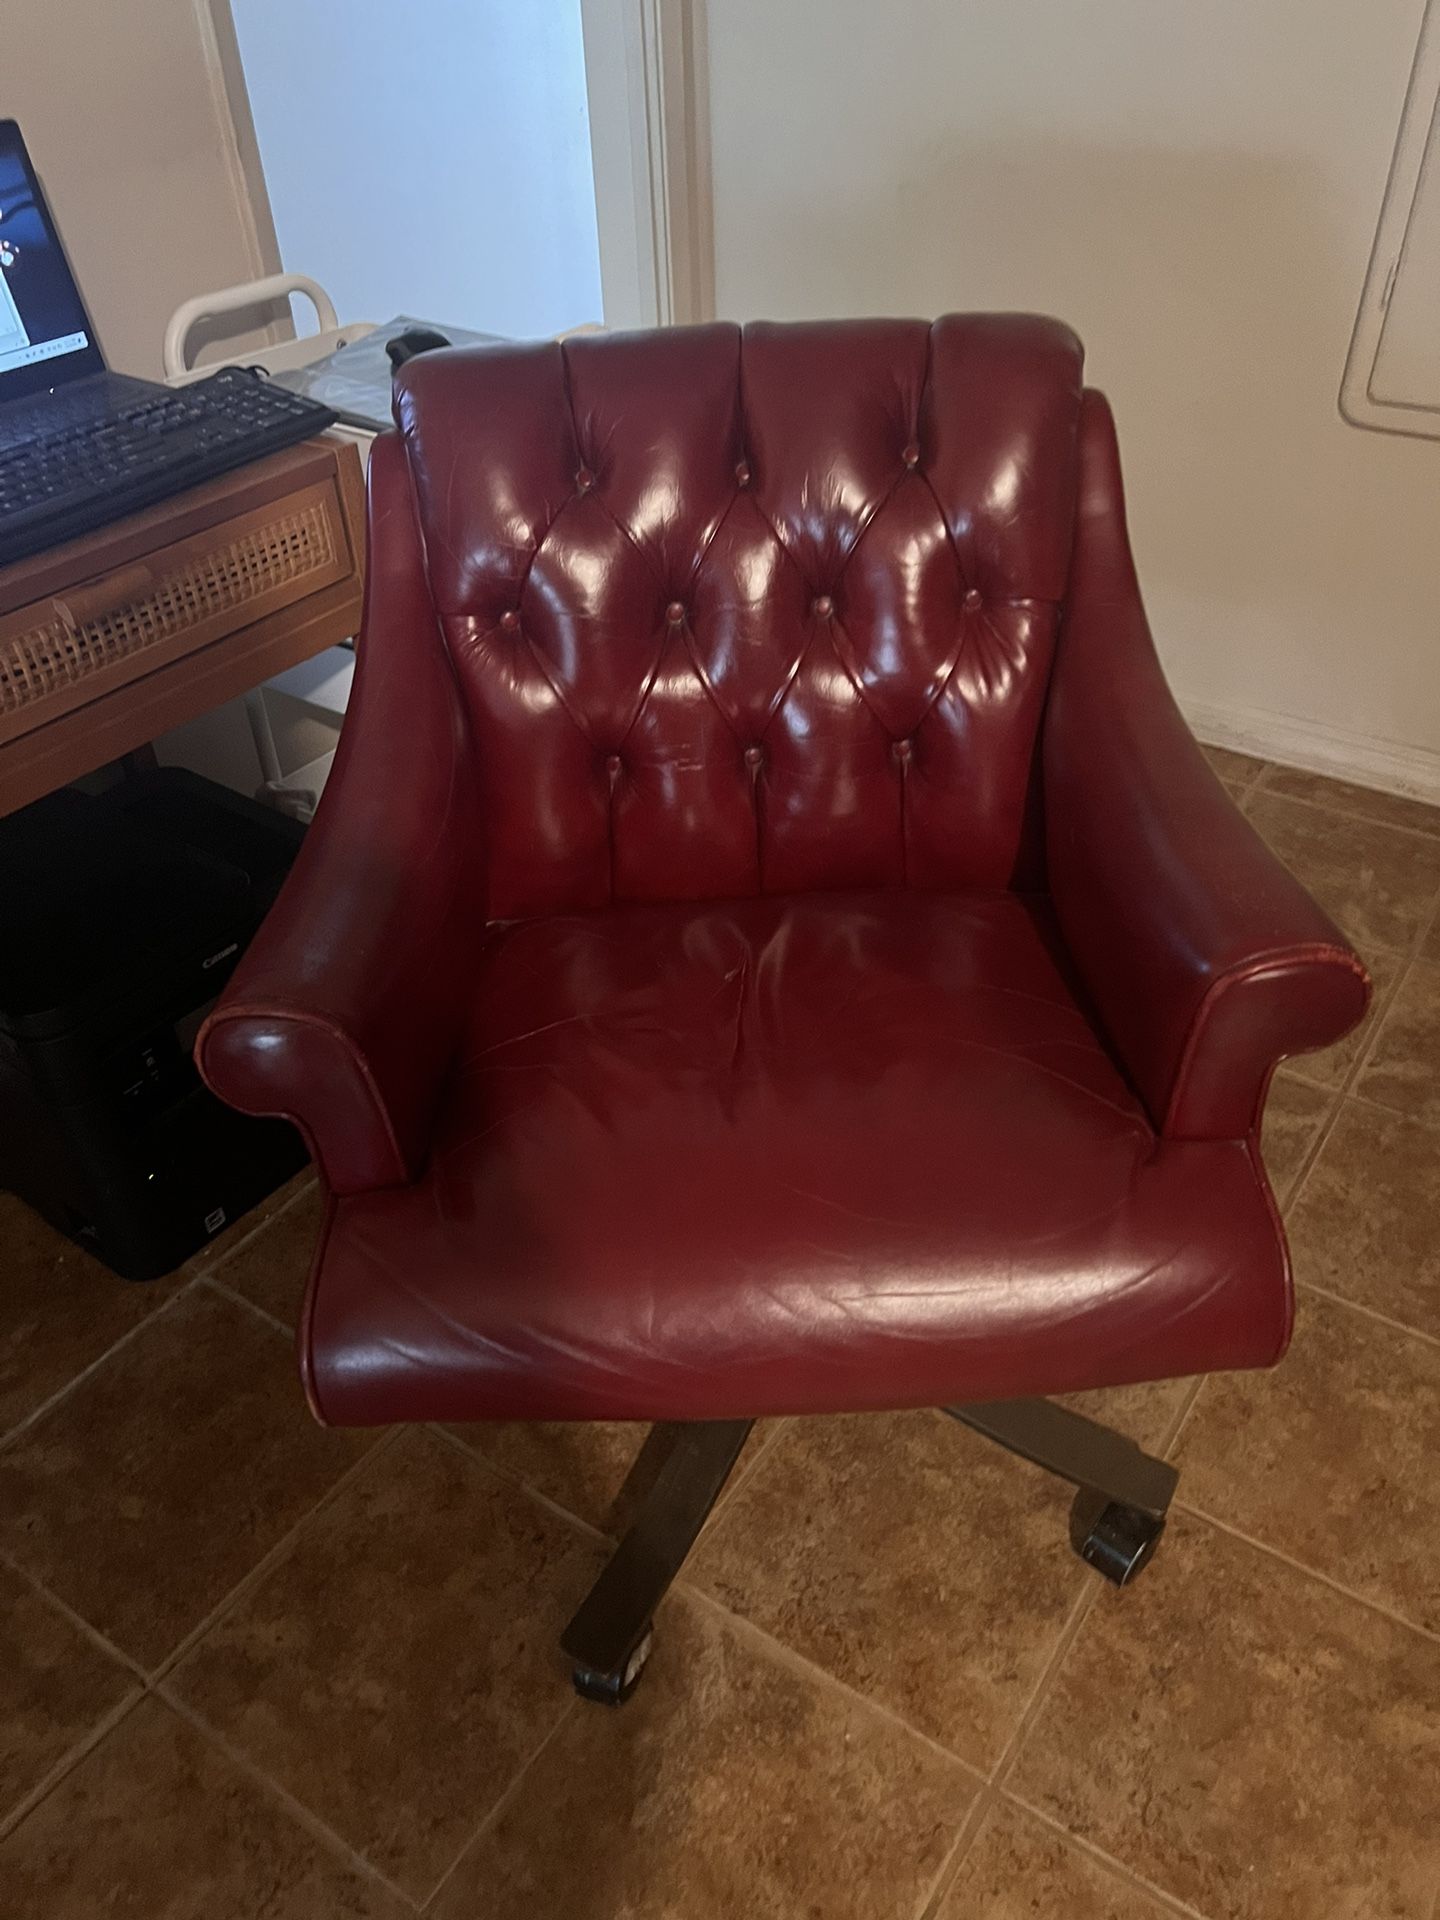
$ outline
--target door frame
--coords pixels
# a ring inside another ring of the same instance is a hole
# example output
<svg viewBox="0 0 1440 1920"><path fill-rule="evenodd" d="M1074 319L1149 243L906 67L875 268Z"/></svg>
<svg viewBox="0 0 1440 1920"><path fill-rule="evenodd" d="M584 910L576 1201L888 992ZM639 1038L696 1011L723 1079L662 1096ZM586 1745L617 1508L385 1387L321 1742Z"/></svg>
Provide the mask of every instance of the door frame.
<svg viewBox="0 0 1440 1920"><path fill-rule="evenodd" d="M704 0L581 0L604 310L607 327L652 326L705 320L714 317L714 264Z"/></svg>
<svg viewBox="0 0 1440 1920"><path fill-rule="evenodd" d="M1339 413L1350 425L1427 438L1440 438L1440 407L1383 400L1374 393L1373 382L1390 300L1404 256L1414 205L1424 180L1432 123L1440 104L1440 0L1427 0L1380 212L1341 382Z"/></svg>
<svg viewBox="0 0 1440 1920"><path fill-rule="evenodd" d="M714 315L714 256L711 202L704 0L580 0L605 326L611 329L704 320ZM222 119L229 127L227 146L241 216L252 239L257 278L281 271L280 253L229 0L193 0ZM284 317L277 320L277 340L294 331Z"/></svg>

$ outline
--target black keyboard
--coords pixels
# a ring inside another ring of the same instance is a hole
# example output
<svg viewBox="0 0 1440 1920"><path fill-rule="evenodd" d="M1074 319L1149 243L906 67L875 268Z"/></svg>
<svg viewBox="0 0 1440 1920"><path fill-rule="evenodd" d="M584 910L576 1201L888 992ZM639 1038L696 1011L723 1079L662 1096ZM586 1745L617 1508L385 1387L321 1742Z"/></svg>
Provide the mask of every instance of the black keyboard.
<svg viewBox="0 0 1440 1920"><path fill-rule="evenodd" d="M62 415L50 426L41 407L32 415L40 430L0 447L0 565L68 540L253 460L310 437L335 422L334 411L295 394L244 368L227 368L184 388L142 390L142 397L71 425Z"/></svg>

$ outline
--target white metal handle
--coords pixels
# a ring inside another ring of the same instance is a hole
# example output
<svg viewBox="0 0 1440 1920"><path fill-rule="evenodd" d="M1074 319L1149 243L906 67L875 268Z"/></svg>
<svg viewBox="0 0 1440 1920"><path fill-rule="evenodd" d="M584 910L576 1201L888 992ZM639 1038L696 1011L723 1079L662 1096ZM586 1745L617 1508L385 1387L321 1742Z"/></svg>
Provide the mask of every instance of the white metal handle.
<svg viewBox="0 0 1440 1920"><path fill-rule="evenodd" d="M316 280L301 274L281 273L191 298L180 305L171 316L166 329L163 348L164 375L170 381L188 372L187 353L189 334L199 322L225 314L244 311L301 293L314 305L321 332L338 328L338 315L329 296Z"/></svg>

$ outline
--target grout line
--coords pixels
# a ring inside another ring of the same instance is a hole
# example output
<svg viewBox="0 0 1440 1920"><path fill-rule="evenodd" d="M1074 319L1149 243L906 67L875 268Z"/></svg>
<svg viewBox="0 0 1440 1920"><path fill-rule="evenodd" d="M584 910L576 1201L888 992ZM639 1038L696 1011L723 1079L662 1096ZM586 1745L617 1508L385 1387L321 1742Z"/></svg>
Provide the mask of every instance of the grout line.
<svg viewBox="0 0 1440 1920"><path fill-rule="evenodd" d="M55 1408L120 1350L128 1345L175 1308L176 1304L190 1294L196 1283L193 1278L184 1282L167 1298L119 1336L96 1357L0 1436L0 1454ZM145 1285L158 1283L116 1282L121 1285Z"/></svg>
<svg viewBox="0 0 1440 1920"><path fill-rule="evenodd" d="M1360 1092L1351 1090L1345 1097L1352 1102L1368 1110L1389 1117L1399 1118L1440 1138L1440 1123Z"/></svg>
<svg viewBox="0 0 1440 1920"><path fill-rule="evenodd" d="M1052 1681L1056 1678L1099 1594L1099 1577L1093 1577L1083 1584L1072 1605L1050 1657L1019 1718L989 1775L988 1784L998 1789L1008 1777L1017 1761L1022 1747L1045 1705Z"/></svg>
<svg viewBox="0 0 1440 1920"><path fill-rule="evenodd" d="M615 1540L590 1521L570 1510L512 1470L489 1458L438 1423L427 1423L426 1430L444 1444L460 1452L470 1465L479 1468L486 1476L523 1495L531 1502L601 1546L613 1549Z"/></svg>
<svg viewBox="0 0 1440 1920"><path fill-rule="evenodd" d="M1429 914L1425 919L1411 956L1413 960L1424 960L1426 947L1432 934L1440 923L1440 893L1438 893ZM1437 1894L1437 1901L1440 1901L1440 1894Z"/></svg>
<svg viewBox="0 0 1440 1920"><path fill-rule="evenodd" d="M159 1687L150 1695L179 1717L259 1788L281 1802L288 1812L311 1835L362 1874L399 1899L410 1912L416 1911L416 1901L284 1786L255 1763L184 1700Z"/></svg>
<svg viewBox="0 0 1440 1920"><path fill-rule="evenodd" d="M187 1262L176 1271L183 1276L168 1297L115 1339L111 1344L11 1427L0 1434L0 1453L55 1407L114 1354L154 1324L201 1284L212 1284L210 1268L193 1268ZM261 1220L230 1249L215 1271L227 1264L234 1255L257 1238L301 1200L308 1189L308 1184L285 1205ZM229 1298L236 1299L275 1325L282 1324L228 1287L216 1287ZM155 1282L116 1282L122 1286L163 1286L167 1277Z"/></svg>
<svg viewBox="0 0 1440 1920"><path fill-rule="evenodd" d="M1370 1022L1370 1029L1357 1051L1350 1067L1339 1083L1338 1092L1342 1098L1351 1097L1351 1091L1368 1065L1401 992L1413 963L1418 942L1423 936L1423 931L1407 949L1385 949L1386 954L1396 960L1397 968L1392 986L1387 995L1375 997L1373 1018Z"/></svg>
<svg viewBox="0 0 1440 1920"><path fill-rule="evenodd" d="M1410 1337L1430 1346L1440 1346L1440 1334L1403 1322L1372 1307L1354 1300L1310 1281L1297 1281L1297 1291L1309 1292L1332 1303L1351 1310L1391 1330Z"/></svg>
<svg viewBox="0 0 1440 1920"><path fill-rule="evenodd" d="M197 1276L194 1284L227 1301L243 1308L293 1343L296 1336L294 1326L288 1326L277 1317L224 1282L214 1274L206 1273Z"/></svg>
<svg viewBox="0 0 1440 1920"><path fill-rule="evenodd" d="M447 1444L460 1450L466 1458L509 1487L519 1490L542 1508L582 1531L587 1537L613 1550L619 1538L544 1492L520 1473L490 1458L481 1450L438 1423L430 1423L429 1430ZM702 1535L715 1523L726 1506L768 1453L780 1430L788 1421L781 1416L773 1420L773 1431L756 1445L752 1458L749 1444L704 1524ZM636 1422L637 1430L645 1428L647 1423ZM595 1423L577 1422L581 1426Z"/></svg>
<svg viewBox="0 0 1440 1920"><path fill-rule="evenodd" d="M944 1856L937 1872L915 1909L915 1920L933 1920L933 1916L953 1885L959 1870L995 1802L994 1790L987 1784L979 1790L960 1825L954 1840Z"/></svg>
<svg viewBox="0 0 1440 1920"><path fill-rule="evenodd" d="M272 1226L299 1204L317 1180L312 1167L311 1174L303 1186L282 1205L271 1212L265 1213L231 1244L217 1261L207 1261L205 1257L215 1242L191 1255L184 1268L192 1279L206 1278L220 1271L243 1250L247 1248Z"/></svg>
<svg viewBox="0 0 1440 1920"><path fill-rule="evenodd" d="M1440 919L1440 889L1423 915L1407 949L1385 949L1397 959L1398 967L1392 988L1383 1001L1377 1000L1371 1027L1349 1069L1340 1082L1336 1098L1290 1184L1282 1210L1282 1219L1288 1231L1288 1211L1297 1204L1308 1180L1337 1125L1347 1099L1371 1111L1401 1117L1434 1131L1432 1124L1361 1094L1356 1089L1371 1063L1414 966L1419 961L1432 928Z"/></svg>
<svg viewBox="0 0 1440 1920"><path fill-rule="evenodd" d="M989 1777L989 1784L1000 1792L1014 1769L1024 1745L1044 1709L1058 1675L1073 1648L1093 1607L1097 1604L1103 1590L1100 1578L1086 1579L1061 1630L1053 1651ZM1155 1448L1155 1458L1169 1460L1206 1382L1207 1375L1193 1379Z"/></svg>
<svg viewBox="0 0 1440 1920"><path fill-rule="evenodd" d="M1387 997L1375 1007L1375 1016L1351 1067L1341 1084L1342 1097L1359 1098L1354 1091L1363 1075L1368 1069L1415 961L1414 947L1397 957L1399 963L1393 986Z"/></svg>
<svg viewBox="0 0 1440 1920"><path fill-rule="evenodd" d="M582 1710L580 1701L572 1696L530 1754L522 1761L513 1777L459 1848L454 1857L425 1896L415 1904L421 1913L430 1911L470 1853L498 1821L516 1798L531 1771L577 1710Z"/></svg>
<svg viewBox="0 0 1440 1920"><path fill-rule="evenodd" d="M1277 1075L1282 1073L1288 1079L1299 1081L1311 1090L1327 1095L1332 1099L1338 1099L1348 1074L1339 1082L1326 1083L1305 1072L1305 1063L1316 1057L1314 1053L1301 1053L1284 1057L1277 1071Z"/></svg>
<svg viewBox="0 0 1440 1920"><path fill-rule="evenodd" d="M161 1661L147 1671L147 1685L158 1688L197 1645L288 1556L301 1534L317 1516L339 1498L355 1478L396 1441L403 1428L392 1427L356 1459L198 1623L189 1630Z"/></svg>
<svg viewBox="0 0 1440 1920"><path fill-rule="evenodd" d="M1412 949L1404 954L1396 954L1399 966L1392 989L1383 1002L1377 1002L1371 1029L1333 1094L1332 1104L1291 1181L1281 1208L1282 1220L1288 1229L1288 1214L1300 1198L1305 1185L1337 1126L1346 1101L1350 1100L1376 1111L1390 1113L1394 1110L1369 1100L1353 1091L1370 1063L1411 969L1419 943L1426 937L1423 926Z"/></svg>
<svg viewBox="0 0 1440 1920"><path fill-rule="evenodd" d="M979 1785L987 1784L980 1768L885 1703L863 1693L764 1630L742 1614L733 1611L703 1589L681 1578L671 1588L720 1616L740 1635L777 1662L804 1678L838 1692L852 1704L900 1729L908 1736L924 1744L951 1765L958 1766Z"/></svg>
<svg viewBox="0 0 1440 1920"><path fill-rule="evenodd" d="M748 1440L736 1467L726 1481L706 1522L707 1529L753 1476L787 1428L793 1423L795 1416L770 1416L767 1421L767 1430L760 1438Z"/></svg>
<svg viewBox="0 0 1440 1920"><path fill-rule="evenodd" d="M101 1632L56 1593L40 1578L4 1549L0 1549L0 1563L25 1581L100 1650L126 1669L143 1685L148 1675L143 1665Z"/></svg>
<svg viewBox="0 0 1440 1920"><path fill-rule="evenodd" d="M1006 1790L999 1796L1032 1816L1074 1848L1108 1871L1115 1878L1139 1888L1170 1912L1187 1920L1209 1920L1204 1913L1108 1854L1085 1836L1068 1828L1057 1818L1016 1793Z"/></svg>
<svg viewBox="0 0 1440 1920"><path fill-rule="evenodd" d="M1198 1379L1193 1390L1187 1397L1159 1454L1160 1458L1173 1464L1179 1444L1193 1412L1201 1397L1205 1384L1211 1376L1205 1375ZM1177 1504L1176 1496L1172 1495L1172 1505Z"/></svg>
<svg viewBox="0 0 1440 1920"><path fill-rule="evenodd" d="M1440 1644L1440 1630L1432 1630L1402 1615L1381 1601L1344 1585L1332 1576L1313 1566L1300 1561L1281 1549L1245 1531L1205 1509L1177 1498L1174 1504L1175 1508L1211 1527L1282 1563L1299 1574L1324 1586L1338 1595L1374 1613L1405 1630L1433 1643Z"/></svg>
<svg viewBox="0 0 1440 1920"><path fill-rule="evenodd" d="M1289 1246L1289 1217L1291 1209L1297 1204L1304 1186L1334 1131L1344 1104L1345 1095L1337 1093L1332 1096L1330 1108L1321 1118L1282 1196L1276 1192L1276 1208ZM1292 1264L1292 1284L1299 1284L1294 1281Z"/></svg>
<svg viewBox="0 0 1440 1920"><path fill-rule="evenodd" d="M136 1685L67 1750L34 1787L0 1817L0 1840L13 1832L49 1795L147 1695L143 1685Z"/></svg>
<svg viewBox="0 0 1440 1920"><path fill-rule="evenodd" d="M1311 798L1281 791L1263 783L1268 771L1305 771L1287 767L1278 762L1264 762L1260 772L1246 789L1245 799L1260 795L1297 805L1313 812L1333 814L1375 829L1403 834L1422 844L1434 845L1440 838L1440 809L1427 802L1418 802L1437 814L1437 825L1433 828L1414 826L1391 820L1383 820L1346 804L1343 796L1334 800ZM1389 790L1365 788L1365 790L1384 794ZM1414 796L1392 794L1388 797L1406 799ZM1328 777L1312 775L1315 779Z"/></svg>
<svg viewBox="0 0 1440 1920"><path fill-rule="evenodd" d="M1156 1455L1160 1460L1170 1461L1183 1431L1210 1375L1202 1374L1193 1378L1186 1393L1181 1398L1176 1411L1155 1448Z"/></svg>

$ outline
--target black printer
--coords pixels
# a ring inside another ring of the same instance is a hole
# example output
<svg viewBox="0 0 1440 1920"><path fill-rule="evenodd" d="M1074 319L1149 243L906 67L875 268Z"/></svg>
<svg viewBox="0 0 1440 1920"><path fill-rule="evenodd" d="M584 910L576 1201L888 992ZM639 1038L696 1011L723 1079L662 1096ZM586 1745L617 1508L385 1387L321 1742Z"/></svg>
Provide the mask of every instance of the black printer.
<svg viewBox="0 0 1440 1920"><path fill-rule="evenodd" d="M169 1272L296 1171L307 1156L288 1123L250 1119L225 1108L202 1084L191 1058L196 1031L274 898L305 835L301 824L184 770L159 769L129 778L99 795L65 788L0 822L0 1182L124 1278L147 1279Z"/></svg>

